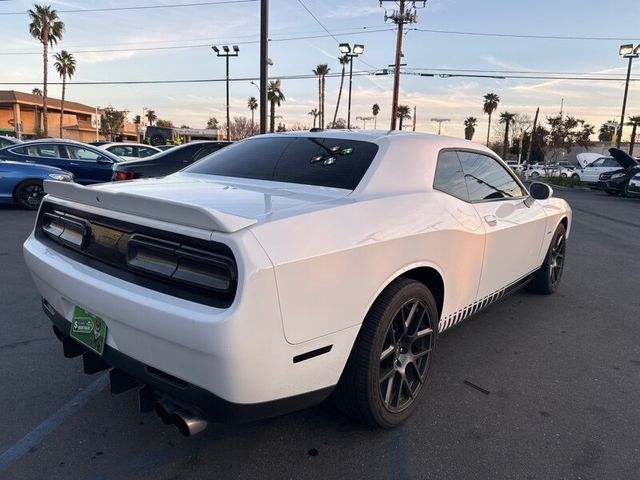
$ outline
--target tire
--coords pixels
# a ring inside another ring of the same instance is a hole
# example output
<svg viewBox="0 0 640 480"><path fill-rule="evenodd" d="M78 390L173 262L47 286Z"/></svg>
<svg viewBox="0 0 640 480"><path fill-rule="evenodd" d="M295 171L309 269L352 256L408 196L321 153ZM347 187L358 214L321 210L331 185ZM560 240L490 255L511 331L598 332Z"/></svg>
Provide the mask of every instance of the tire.
<svg viewBox="0 0 640 480"><path fill-rule="evenodd" d="M570 177L576 181L580 181L580 178L578 174L574 174Z"/></svg>
<svg viewBox="0 0 640 480"><path fill-rule="evenodd" d="M565 262L566 244L566 230L563 224L559 224L553 236L546 256L543 264L537 272L532 280L525 288L531 292L541 294L551 294L555 292L559 286L562 275Z"/></svg>
<svg viewBox="0 0 640 480"><path fill-rule="evenodd" d="M623 197L633 197L634 195L629 193L629 181L627 181L621 186L621 190L620 192Z"/></svg>
<svg viewBox="0 0 640 480"><path fill-rule="evenodd" d="M619 192L614 190L608 189L605 188L604 191L608 194L614 196L618 195Z"/></svg>
<svg viewBox="0 0 640 480"><path fill-rule="evenodd" d="M540 175L539 173L534 171L530 175L530 177L535 178L539 177Z"/></svg>
<svg viewBox="0 0 640 480"><path fill-rule="evenodd" d="M349 416L370 425L389 428L399 425L413 412L426 388L432 369L437 336L438 312L433 295L423 283L400 277L388 286L373 304L364 321L338 385L333 393L334 404Z"/></svg>
<svg viewBox="0 0 640 480"><path fill-rule="evenodd" d="M165 138L163 135L159 134L156 133L151 136L150 140L150 144L153 146L163 145L167 142L165 142Z"/></svg>
<svg viewBox="0 0 640 480"><path fill-rule="evenodd" d="M567 176L567 174L566 173L562 173L561 172L560 177L562 177L566 178Z"/></svg>
<svg viewBox="0 0 640 480"><path fill-rule="evenodd" d="M31 210L34 210L38 208L45 194L42 181L38 180L26 180L19 184L15 189L14 198L16 202L23 208Z"/></svg>

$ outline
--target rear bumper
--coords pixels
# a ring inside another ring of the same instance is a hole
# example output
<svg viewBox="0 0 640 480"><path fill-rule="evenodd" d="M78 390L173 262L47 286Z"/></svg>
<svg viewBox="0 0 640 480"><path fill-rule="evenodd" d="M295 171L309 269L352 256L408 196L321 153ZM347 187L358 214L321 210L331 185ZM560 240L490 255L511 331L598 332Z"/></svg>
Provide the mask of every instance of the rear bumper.
<svg viewBox="0 0 640 480"><path fill-rule="evenodd" d="M227 401L204 389L145 364L107 345L101 357L86 350L78 342L76 346L83 355L91 357L85 360L85 364L90 362L99 369L114 368L120 375L124 374L137 385L146 387L147 400L166 399L173 403L184 406L210 421L220 423L239 423L277 416L312 406L322 402L331 392L333 387L327 388L273 401L251 404L240 404ZM49 303L43 299L43 309L57 331L58 336L69 337L71 323L53 309ZM112 382L111 393L118 393L118 387Z"/></svg>

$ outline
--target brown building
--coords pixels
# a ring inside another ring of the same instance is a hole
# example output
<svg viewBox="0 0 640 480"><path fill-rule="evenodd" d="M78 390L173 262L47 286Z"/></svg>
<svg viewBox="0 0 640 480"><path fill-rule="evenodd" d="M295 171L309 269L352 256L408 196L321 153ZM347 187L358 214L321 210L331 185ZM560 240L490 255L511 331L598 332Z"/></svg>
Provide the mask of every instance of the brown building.
<svg viewBox="0 0 640 480"><path fill-rule="evenodd" d="M0 135L11 135L25 139L34 138L42 136L43 120L43 96L9 90L5 91L0 90ZM63 138L86 142L96 141L96 128L92 126L91 117L96 114L96 108L65 99L63 122ZM55 98L47 97L49 137L59 137L61 101ZM122 139L136 141L136 125L124 120ZM98 134L99 139L104 139L104 135Z"/></svg>

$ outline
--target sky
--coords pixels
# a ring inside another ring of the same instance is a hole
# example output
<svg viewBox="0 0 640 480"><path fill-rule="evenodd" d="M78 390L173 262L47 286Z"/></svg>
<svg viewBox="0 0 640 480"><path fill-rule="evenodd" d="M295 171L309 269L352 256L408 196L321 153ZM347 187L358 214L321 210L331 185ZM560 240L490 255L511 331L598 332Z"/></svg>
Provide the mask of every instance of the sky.
<svg viewBox="0 0 640 480"><path fill-rule="evenodd" d="M77 58L77 70L67 90L67 99L95 106L108 106L129 111L131 117L142 113L144 107L155 110L159 118L201 129L211 115L222 121L225 116L225 83L219 82L158 85L73 85L81 81L224 79L226 63L211 50L210 45L239 45L240 56L230 59L230 78L259 77L259 2L250 0L214 5L185 6L206 0L62 0L49 2L66 25L64 37L53 51L68 50ZM562 72L563 76L593 76L623 79L628 62L617 54L621 43L640 43L640 1L632 0L597 1L593 0L539 0L532 2L505 0L428 0L404 36L403 61L407 72L443 73L443 69L509 72L513 75L547 75L543 72ZM541 118L563 111L597 126L620 115L625 81L472 78L468 77L428 77L401 75L400 103L416 108L416 130L437 133L438 126L431 118L450 118L442 127L442 134L463 136L463 120L471 115L479 119L475 140L486 137L487 117L482 111L482 96L490 92L500 95L498 110L533 115L539 106ZM385 22L385 14L398 6L386 1L381 8L379 0L270 0L270 79L309 74L320 63L328 63L332 73L340 73L338 42L364 43L365 53L354 62L354 73L380 71L394 62L396 35L393 24ZM0 0L0 88L30 92L34 85L19 85L21 82L42 82L42 53L40 44L29 36L26 12L34 3L21 0ZM393 79L392 75L357 75L353 77L352 124L363 127L357 116L370 116L372 104L379 103L378 129L389 127ZM282 79L286 100L277 112L285 124L313 124L309 111L317 106L317 79ZM245 80L231 82L230 116L250 116L247 99L258 94L257 87ZM340 77L326 79L326 120L333 118ZM627 115L640 115L640 81L630 83ZM101 12L64 12L68 10L163 5L183 6ZM347 118L347 78L338 117ZM59 97L62 87L51 85L49 95ZM50 60L49 81L59 80ZM640 60L636 60L633 78L640 79ZM579 39L547 37L584 37Z"/></svg>

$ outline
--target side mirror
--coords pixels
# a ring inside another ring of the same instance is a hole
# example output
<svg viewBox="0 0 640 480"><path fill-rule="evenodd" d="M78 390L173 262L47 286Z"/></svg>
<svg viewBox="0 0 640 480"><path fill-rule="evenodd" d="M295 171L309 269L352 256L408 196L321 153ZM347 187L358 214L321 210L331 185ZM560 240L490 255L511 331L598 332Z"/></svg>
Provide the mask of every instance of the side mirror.
<svg viewBox="0 0 640 480"><path fill-rule="evenodd" d="M553 191L551 187L545 183L537 182L533 182L530 186L529 191L530 195L533 199L540 200L545 200L549 198L553 195Z"/></svg>

